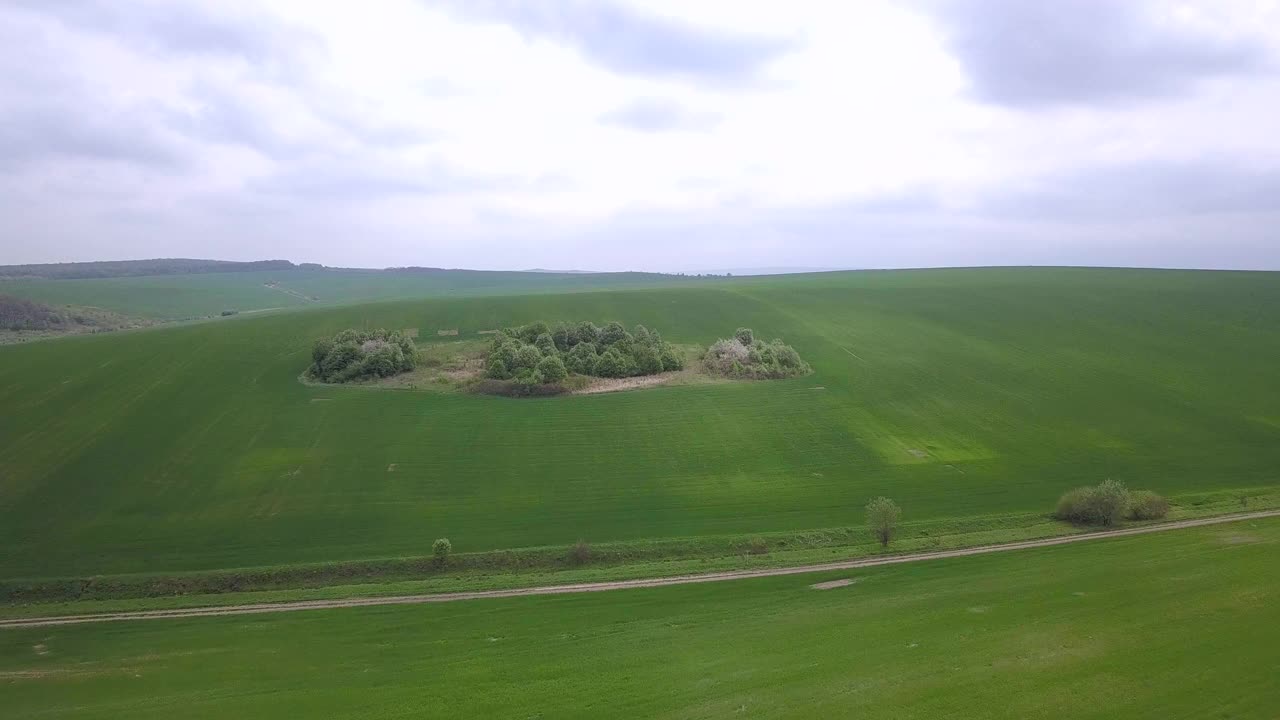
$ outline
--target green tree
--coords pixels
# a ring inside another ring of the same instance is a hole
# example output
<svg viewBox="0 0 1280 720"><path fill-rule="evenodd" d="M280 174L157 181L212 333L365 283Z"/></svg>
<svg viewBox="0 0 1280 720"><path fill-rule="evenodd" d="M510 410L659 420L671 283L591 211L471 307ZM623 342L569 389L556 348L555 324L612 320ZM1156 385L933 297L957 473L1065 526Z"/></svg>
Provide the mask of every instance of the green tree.
<svg viewBox="0 0 1280 720"><path fill-rule="evenodd" d="M888 546L896 530L897 524L901 516L901 509L894 501L886 497L881 496L873 499L866 505L866 519L870 532L880 543L883 548Z"/></svg>
<svg viewBox="0 0 1280 720"><path fill-rule="evenodd" d="M434 541L432 548L434 562L439 567L444 566L447 562L452 550L452 546L450 540L446 538L440 538Z"/></svg>
<svg viewBox="0 0 1280 720"><path fill-rule="evenodd" d="M663 369L663 364L661 358L656 350L648 345L638 344L634 347L632 355L634 359L636 372L641 375L650 375L660 373Z"/></svg>
<svg viewBox="0 0 1280 720"><path fill-rule="evenodd" d="M600 332L600 341L602 345L611 346L621 341L631 339L625 328L621 323L615 321L607 324Z"/></svg>
<svg viewBox="0 0 1280 720"><path fill-rule="evenodd" d="M516 351L514 360L508 367L513 373L523 369L534 369L541 360L542 355L538 348L532 345L523 345Z"/></svg>
<svg viewBox="0 0 1280 720"><path fill-rule="evenodd" d="M748 328L738 328L735 333L735 337L739 343L745 346L751 346L754 342L754 335L752 330Z"/></svg>
<svg viewBox="0 0 1280 720"><path fill-rule="evenodd" d="M600 330L591 321L583 321L578 324L576 329L577 339L578 343L598 343L600 339Z"/></svg>
<svg viewBox="0 0 1280 720"><path fill-rule="evenodd" d="M568 370L581 375L594 375L598 357L594 343L589 342L580 342L568 352L566 365Z"/></svg>
<svg viewBox="0 0 1280 720"><path fill-rule="evenodd" d="M549 333L543 333L535 339L534 345L544 356L555 355L558 351L555 343L552 337Z"/></svg>
<svg viewBox="0 0 1280 720"><path fill-rule="evenodd" d="M565 364L558 355L553 354L543 358L537 365L537 369L546 383L557 383L563 381L567 376L567 370Z"/></svg>
<svg viewBox="0 0 1280 720"><path fill-rule="evenodd" d="M616 378L628 377L634 374L634 362L630 357L625 355L615 347L610 347L607 351L600 355L595 368L595 374L601 377Z"/></svg>

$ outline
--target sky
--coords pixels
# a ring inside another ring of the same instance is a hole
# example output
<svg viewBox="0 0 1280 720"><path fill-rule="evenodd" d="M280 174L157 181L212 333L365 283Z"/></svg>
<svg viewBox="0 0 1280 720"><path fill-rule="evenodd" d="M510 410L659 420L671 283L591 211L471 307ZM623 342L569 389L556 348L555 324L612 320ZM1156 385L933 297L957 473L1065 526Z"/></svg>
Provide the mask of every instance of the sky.
<svg viewBox="0 0 1280 720"><path fill-rule="evenodd" d="M975 265L1098 265L1280 269L1280 0L1210 0L1182 3L1123 0L690 1L382 0L348 3L301 0L0 0L0 264L165 257L289 260L358 267L406 266L684 271L760 267L858 268Z"/></svg>

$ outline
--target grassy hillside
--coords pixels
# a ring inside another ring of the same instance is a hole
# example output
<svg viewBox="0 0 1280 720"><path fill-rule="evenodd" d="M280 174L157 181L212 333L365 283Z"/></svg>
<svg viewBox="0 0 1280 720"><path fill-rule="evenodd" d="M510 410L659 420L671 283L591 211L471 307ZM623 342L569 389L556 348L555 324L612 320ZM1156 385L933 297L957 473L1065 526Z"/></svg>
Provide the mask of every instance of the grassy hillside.
<svg viewBox="0 0 1280 720"><path fill-rule="evenodd" d="M1275 572L1280 520L1267 520L1063 547L848 572L598 594L216 618L0 631L0 700L9 718L281 717L596 717L1159 718L1272 718L1280 702L1276 649L1280 644L1280 576ZM822 591L808 589L811 582L855 578L853 585Z"/></svg>
<svg viewBox="0 0 1280 720"><path fill-rule="evenodd" d="M424 554L435 537L448 536L459 552L546 544L793 530L858 524L868 496L890 494L912 520L1048 510L1063 489L1111 477L1168 494L1280 484L1280 274L1256 273L1003 269L848 273L737 281L707 287L418 301L344 307L0 349L0 573L0 577L185 570ZM428 341L439 328L462 334L540 319L618 320L657 327L672 342L704 344L743 325L793 344L816 372L799 380L664 388L608 395L526 400L417 392L303 386L298 381L313 339L349 326L416 327Z"/></svg>
<svg viewBox="0 0 1280 720"><path fill-rule="evenodd" d="M697 280L649 273L566 274L526 272L493 272L462 270L423 270L389 271L291 268L281 270L77 279L48 279L42 278L0 279L0 292L47 303L95 306L130 315L165 320L186 319L216 315L225 310L248 311L423 297L492 295L537 292L563 292L657 285L690 285Z"/></svg>

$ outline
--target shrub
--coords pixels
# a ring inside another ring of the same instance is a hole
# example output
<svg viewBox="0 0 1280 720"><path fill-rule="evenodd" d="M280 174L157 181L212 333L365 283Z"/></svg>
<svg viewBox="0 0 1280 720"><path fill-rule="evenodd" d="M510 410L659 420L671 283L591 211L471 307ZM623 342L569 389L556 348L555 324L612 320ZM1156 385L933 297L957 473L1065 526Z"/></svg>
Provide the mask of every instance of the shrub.
<svg viewBox="0 0 1280 720"><path fill-rule="evenodd" d="M438 566L444 566L447 562L452 549L451 541L446 538L441 538L434 541L432 547L433 561Z"/></svg>
<svg viewBox="0 0 1280 720"><path fill-rule="evenodd" d="M591 549L588 543L580 539L570 549L568 555L569 562L573 565L583 565L589 562L591 558Z"/></svg>
<svg viewBox="0 0 1280 720"><path fill-rule="evenodd" d="M221 310L221 316L225 317L234 315L238 314L239 310Z"/></svg>
<svg viewBox="0 0 1280 720"><path fill-rule="evenodd" d="M870 532L880 543L883 548L888 546L896 530L897 523L901 516L901 509L894 501L882 496L873 499L866 505L866 519Z"/></svg>
<svg viewBox="0 0 1280 720"><path fill-rule="evenodd" d="M1119 522L1127 513L1129 506L1129 494L1123 483L1109 478L1097 486L1077 488L1067 492L1060 498L1054 517L1077 524L1094 525L1109 527Z"/></svg>
<svg viewBox="0 0 1280 720"><path fill-rule="evenodd" d="M776 339L769 343L765 343L755 338L753 332L747 328L740 328L733 339L721 339L711 345L703 356L703 364L710 372L730 377L760 379L777 379L807 374L811 370L793 348Z"/></svg>
<svg viewBox="0 0 1280 720"><path fill-rule="evenodd" d="M747 553L751 555L762 555L767 554L769 550L768 545L765 539L759 536L751 538L748 544Z"/></svg>
<svg viewBox="0 0 1280 720"><path fill-rule="evenodd" d="M1139 490L1131 493L1129 497L1129 503L1128 518L1135 520L1148 520L1165 518L1169 510L1169 504L1167 500L1157 493L1146 490Z"/></svg>

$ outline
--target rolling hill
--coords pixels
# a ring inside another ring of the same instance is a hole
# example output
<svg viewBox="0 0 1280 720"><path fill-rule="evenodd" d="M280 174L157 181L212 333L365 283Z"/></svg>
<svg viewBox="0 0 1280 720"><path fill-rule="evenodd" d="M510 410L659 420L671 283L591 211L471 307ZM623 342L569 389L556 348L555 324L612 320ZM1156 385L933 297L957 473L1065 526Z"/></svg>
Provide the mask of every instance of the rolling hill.
<svg viewBox="0 0 1280 720"><path fill-rule="evenodd" d="M979 269L842 273L728 281L709 286L407 301L326 308L131 333L0 348L0 544L0 578L197 570L425 554L433 537L449 536L457 551L839 527L859 524L866 497L890 494L913 520L1048 511L1063 489L1111 477L1171 495L1280 485L1280 378L1272 367L1280 352L1280 278L1277 274L1064 269ZM659 328L669 340L703 344L745 325L794 345L816 370L812 376L786 381L662 388L606 395L523 400L455 394L305 386L297 381L314 339L347 327L418 328L429 343L438 329L457 329L461 335L541 319L617 320Z"/></svg>

